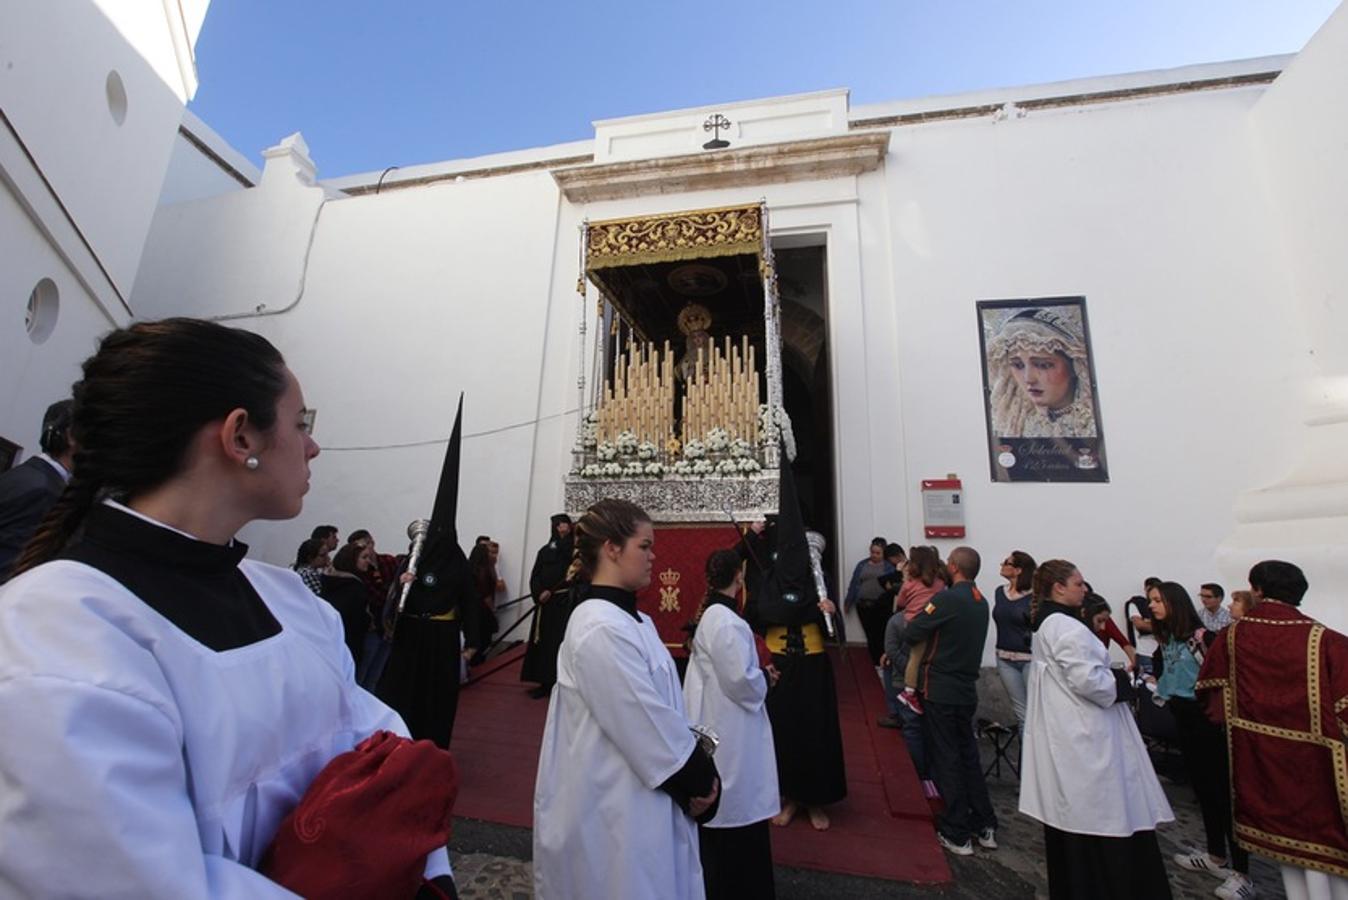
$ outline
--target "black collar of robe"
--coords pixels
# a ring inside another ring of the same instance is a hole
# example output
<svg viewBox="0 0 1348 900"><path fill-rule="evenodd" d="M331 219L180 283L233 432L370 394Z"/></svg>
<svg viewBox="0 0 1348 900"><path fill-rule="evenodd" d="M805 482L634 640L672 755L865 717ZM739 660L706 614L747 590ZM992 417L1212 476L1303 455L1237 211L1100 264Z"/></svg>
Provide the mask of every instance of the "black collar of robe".
<svg viewBox="0 0 1348 900"><path fill-rule="evenodd" d="M81 537L59 557L87 565L108 575L190 637L217 652L253 644L281 632L281 626L238 566L249 548L237 539L225 546L203 542L104 503L92 508L85 519Z"/></svg>
<svg viewBox="0 0 1348 900"><path fill-rule="evenodd" d="M1060 604L1050 600L1040 601L1038 608L1037 618L1033 625L1034 630L1038 630L1049 616L1055 614L1066 615L1075 620L1084 624L1080 607L1073 607Z"/></svg>
<svg viewBox="0 0 1348 900"><path fill-rule="evenodd" d="M637 601L635 593L618 587L603 585L591 585L585 599L600 599L608 601L619 607L635 619L641 620L637 609Z"/></svg>

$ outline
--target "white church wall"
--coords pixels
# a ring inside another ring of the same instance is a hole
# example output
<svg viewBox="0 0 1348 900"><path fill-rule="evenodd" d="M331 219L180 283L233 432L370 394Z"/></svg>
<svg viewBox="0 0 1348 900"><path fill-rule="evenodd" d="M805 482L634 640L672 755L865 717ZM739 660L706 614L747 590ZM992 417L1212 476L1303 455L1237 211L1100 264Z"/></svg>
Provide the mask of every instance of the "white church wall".
<svg viewBox="0 0 1348 900"><path fill-rule="evenodd" d="M0 107L124 295L130 292L182 113L183 101L109 19L89 2L63 3L9 3L0 5L0 33L23 37L7 42L7 65L0 75ZM170 40L161 5L157 3L162 43Z"/></svg>
<svg viewBox="0 0 1348 900"><path fill-rule="evenodd" d="M1343 590L1348 581L1348 369L1348 253L1348 170L1345 166L1348 125L1343 116L1342 89L1348 81L1348 7L1340 6L1257 103L1251 115L1251 128L1257 153L1256 183L1267 193L1277 246L1287 261L1287 276L1271 318L1290 318L1304 328L1298 352L1315 373L1297 392L1289 392L1284 401L1299 421L1280 436L1297 454L1289 464L1250 483L1237 504L1237 523L1219 553L1227 570L1238 574L1260 558L1284 558L1302 565L1312 586L1305 605L1309 613L1342 631L1348 631L1348 607Z"/></svg>
<svg viewBox="0 0 1348 900"><path fill-rule="evenodd" d="M284 315L241 318L232 323L259 331L275 341L304 385L308 406L317 409L316 438L326 449L313 465L312 487L301 520L252 526L245 536L262 559L290 563L296 546L314 525L331 521L344 531L368 527L386 549L403 548L408 521L428 515L459 393L465 392L463 467L459 522L464 541L485 532L503 543L503 564L518 567L533 562L525 531L534 459L563 456L557 410L540 401L540 367L549 353L570 354L570 336L546 347L557 191L546 171L333 201L325 209L312 242L302 300ZM502 570L512 590L520 585L528 569ZM250 220L235 219L233 228L258 224L268 208L259 204ZM536 440L532 423L542 415L548 432ZM531 512L546 527L552 503ZM558 291L569 303L561 318L575 314L574 294ZM217 302L226 298L228 286L212 293ZM560 402L574 404L574 392L563 392ZM228 207L233 195L213 201Z"/></svg>
<svg viewBox="0 0 1348 900"><path fill-rule="evenodd" d="M50 402L67 395L81 363L103 332L130 319L129 296L188 90L180 76L171 86L144 54L167 60L177 42L190 47L207 4L204 0L190 0L170 13L165 4L108 4L109 19L92 1L0 4L0 34L6 35L6 65L0 72L0 108L8 125L0 133L0 306L7 313L0 334L0 433L34 452L41 413ZM30 339L23 322L29 295L44 278L52 282L57 300L55 322L40 344ZM169 26L176 21L184 36L175 39ZM181 24L180 9L197 24Z"/></svg>
<svg viewBox="0 0 1348 900"><path fill-rule="evenodd" d="M5 261L0 269L0 365L0 435L23 446L22 459L37 452L42 414L49 404L69 396L70 385L79 378L79 364L93 351L98 336L113 326L76 277L37 228L11 192L0 185L0 253ZM25 328L25 306L36 284L49 279L56 289L57 315L51 332L42 343L34 343Z"/></svg>
<svg viewBox="0 0 1348 900"><path fill-rule="evenodd" d="M921 543L920 480L955 472L964 480L970 544L983 553L985 589L995 587L997 563L1011 549L1074 560L1120 615L1122 604L1153 573L1195 587L1218 576L1214 550L1233 522L1232 509L1239 491L1282 470L1292 453L1283 436L1296 420L1290 400L1307 373L1299 323L1285 312L1281 258L1254 171L1248 116L1258 88L1179 95L1146 101L1044 111L994 122L986 118L895 130L886 166L901 395L907 466L896 475L909 499L908 539ZM995 484L989 477L975 300L1085 295L1111 480L1106 484ZM944 550L962 542L935 541Z"/></svg>
<svg viewBox="0 0 1348 900"><path fill-rule="evenodd" d="M185 110L159 196L159 205L165 206L243 190L258 183L262 174L252 163L226 143L218 134L189 110ZM198 143L205 145L218 159L213 159Z"/></svg>

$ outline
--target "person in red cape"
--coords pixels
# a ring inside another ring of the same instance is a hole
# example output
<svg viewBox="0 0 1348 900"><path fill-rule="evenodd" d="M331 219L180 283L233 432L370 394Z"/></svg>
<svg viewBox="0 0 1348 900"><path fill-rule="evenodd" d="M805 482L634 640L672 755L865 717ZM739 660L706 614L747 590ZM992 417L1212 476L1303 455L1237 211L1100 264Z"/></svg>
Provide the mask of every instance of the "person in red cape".
<svg viewBox="0 0 1348 900"><path fill-rule="evenodd" d="M1302 613L1298 608L1309 586L1303 572L1292 563L1270 560L1257 563L1248 574L1255 608L1223 631L1209 649L1196 685L1196 694L1210 699L1209 715L1226 723L1234 800L1234 832L1238 843L1250 851L1281 863L1284 882L1289 898L1348 898L1348 718L1348 638Z"/></svg>

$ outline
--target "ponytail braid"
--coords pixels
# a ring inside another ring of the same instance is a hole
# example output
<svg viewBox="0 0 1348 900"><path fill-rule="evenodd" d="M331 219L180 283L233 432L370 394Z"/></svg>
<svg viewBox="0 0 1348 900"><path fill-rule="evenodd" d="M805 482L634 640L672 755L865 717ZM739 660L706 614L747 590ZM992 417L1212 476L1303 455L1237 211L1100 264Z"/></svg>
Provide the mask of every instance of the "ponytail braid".
<svg viewBox="0 0 1348 900"><path fill-rule="evenodd" d="M103 486L99 479L83 475L77 470L56 502L47 513L33 536L24 547L10 575L15 577L31 568L58 556L78 530L98 499Z"/></svg>
<svg viewBox="0 0 1348 900"><path fill-rule="evenodd" d="M1053 585L1065 584L1077 569L1076 565L1064 559L1050 559L1039 565L1035 570L1033 580L1033 594L1031 602L1031 626L1037 628L1039 621L1039 607L1041 602L1051 600Z"/></svg>

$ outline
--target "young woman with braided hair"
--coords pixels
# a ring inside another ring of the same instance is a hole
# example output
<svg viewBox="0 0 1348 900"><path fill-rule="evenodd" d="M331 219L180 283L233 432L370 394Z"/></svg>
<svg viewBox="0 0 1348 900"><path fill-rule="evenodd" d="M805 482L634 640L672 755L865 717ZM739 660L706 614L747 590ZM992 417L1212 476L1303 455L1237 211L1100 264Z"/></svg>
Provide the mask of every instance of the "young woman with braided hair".
<svg viewBox="0 0 1348 900"><path fill-rule="evenodd" d="M406 733L396 714L356 686L340 620L291 570L250 561L235 535L248 521L296 517L309 486L309 463L320 451L307 431L302 390L277 350L261 336L198 320L174 319L134 324L106 335L73 388L76 464L72 480L21 557L17 576L0 591L0 732L0 780L7 786L0 812L1 882L21 896L295 896L258 870L279 827L330 760L384 729ZM453 895L446 852L411 855L415 883Z"/></svg>
<svg viewBox="0 0 1348 900"><path fill-rule="evenodd" d="M1074 563L1055 558L1039 565L1034 576L1032 619L1035 629L1028 675L1019 811L1043 823L1051 899L1099 898L1125 900L1141 897L1164 899L1172 895L1154 830L1158 822L1174 820L1126 701L1134 696L1126 674L1110 668L1107 651L1080 615L1087 587Z"/></svg>
<svg viewBox="0 0 1348 900"><path fill-rule="evenodd" d="M535 894L540 897L660 897L696 900L705 896L695 823L716 816L720 785L716 766L690 729L675 664L649 617L637 610L636 592L650 584L655 531L648 515L633 503L607 498L591 506L575 526L575 551L581 565L574 581L583 583L558 654L557 673L542 740L534 801L533 864Z"/></svg>

